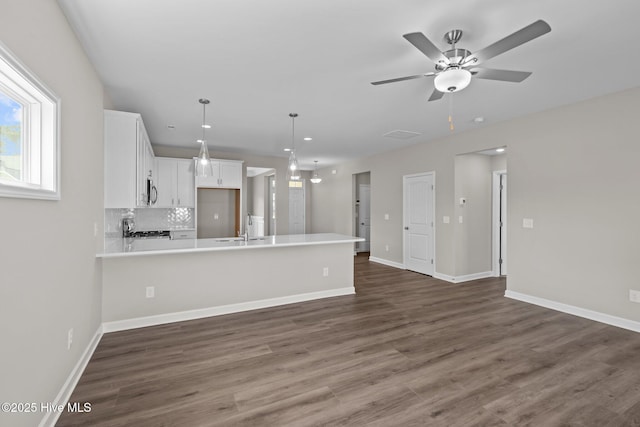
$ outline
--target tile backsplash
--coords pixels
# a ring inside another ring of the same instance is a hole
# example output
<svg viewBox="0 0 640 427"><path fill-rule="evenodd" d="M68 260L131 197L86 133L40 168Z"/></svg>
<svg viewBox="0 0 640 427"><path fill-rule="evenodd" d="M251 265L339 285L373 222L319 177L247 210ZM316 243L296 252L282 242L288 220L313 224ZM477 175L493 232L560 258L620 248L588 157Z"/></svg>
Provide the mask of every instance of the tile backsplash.
<svg viewBox="0 0 640 427"><path fill-rule="evenodd" d="M140 231L149 230L161 230L182 229L195 228L195 212L194 208L178 207L180 208L148 208L126 209L105 209L105 237L118 237L122 236L122 218L131 216L135 218L136 230Z"/></svg>

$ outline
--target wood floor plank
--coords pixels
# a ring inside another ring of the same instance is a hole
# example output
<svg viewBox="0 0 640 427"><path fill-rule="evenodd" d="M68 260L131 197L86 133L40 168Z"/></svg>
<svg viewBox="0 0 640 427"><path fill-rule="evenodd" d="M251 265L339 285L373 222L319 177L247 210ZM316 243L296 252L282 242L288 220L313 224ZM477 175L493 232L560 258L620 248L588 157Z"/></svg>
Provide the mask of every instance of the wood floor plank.
<svg viewBox="0 0 640 427"><path fill-rule="evenodd" d="M93 410L87 413L63 413L56 425L113 427L132 426L444 426L640 426L640 334L505 298L505 279L489 278L458 284L447 283L428 276L369 262L365 254L355 258L356 294L215 317L105 334L71 397L70 402L91 402Z"/></svg>

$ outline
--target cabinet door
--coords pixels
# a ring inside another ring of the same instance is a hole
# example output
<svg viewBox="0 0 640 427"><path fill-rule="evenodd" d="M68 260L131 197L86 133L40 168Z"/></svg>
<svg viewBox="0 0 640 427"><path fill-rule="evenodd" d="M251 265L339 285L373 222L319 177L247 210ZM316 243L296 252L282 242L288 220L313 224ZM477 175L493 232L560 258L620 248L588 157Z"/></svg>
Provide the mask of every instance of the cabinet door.
<svg viewBox="0 0 640 427"><path fill-rule="evenodd" d="M176 192L176 173L177 161L170 158L157 158L157 167L155 183L158 192L157 207L172 207L177 205Z"/></svg>
<svg viewBox="0 0 640 427"><path fill-rule="evenodd" d="M177 189L176 194L177 198L176 202L177 206L190 207L195 207L195 191L194 168L194 162L191 160L176 160L176 187Z"/></svg>
<svg viewBox="0 0 640 427"><path fill-rule="evenodd" d="M220 186L228 188L241 188L242 182L242 163L238 162L220 161Z"/></svg>
<svg viewBox="0 0 640 427"><path fill-rule="evenodd" d="M105 208L136 208L138 195L137 158L137 124L135 115L113 111L105 110L104 117L104 149L105 153L104 172Z"/></svg>
<svg viewBox="0 0 640 427"><path fill-rule="evenodd" d="M146 193L146 182L147 178L155 179L154 173L155 165L155 156L145 129L141 119L137 119L138 131L137 135L138 159L138 180L137 184L138 190L138 206L149 206L148 199L148 195Z"/></svg>

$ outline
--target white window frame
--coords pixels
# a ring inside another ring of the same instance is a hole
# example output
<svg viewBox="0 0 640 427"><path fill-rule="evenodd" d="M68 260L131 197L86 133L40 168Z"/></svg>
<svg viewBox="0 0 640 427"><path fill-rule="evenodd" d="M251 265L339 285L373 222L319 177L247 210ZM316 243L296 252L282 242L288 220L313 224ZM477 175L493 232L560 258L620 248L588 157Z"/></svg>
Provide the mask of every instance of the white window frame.
<svg viewBox="0 0 640 427"><path fill-rule="evenodd" d="M60 99L5 46L0 42L0 89L23 106L22 137L22 180L18 181L0 180L0 197L8 197L54 200L60 200Z"/></svg>

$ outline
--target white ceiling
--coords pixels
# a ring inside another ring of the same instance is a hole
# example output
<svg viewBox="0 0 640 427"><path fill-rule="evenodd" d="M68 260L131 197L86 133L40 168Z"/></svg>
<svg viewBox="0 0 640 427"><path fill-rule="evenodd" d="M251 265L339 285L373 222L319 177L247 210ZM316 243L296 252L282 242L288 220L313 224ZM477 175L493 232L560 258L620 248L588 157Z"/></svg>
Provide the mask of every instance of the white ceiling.
<svg viewBox="0 0 640 427"><path fill-rule="evenodd" d="M524 83L512 83L474 79L470 86L452 97L456 132L461 132L527 114L640 85L640 55L636 53L640 35L640 2L636 0L585 1L581 0L456 0L296 0L58 0L101 77L116 109L141 113L153 144L196 148L201 133L202 108L197 99L210 98L206 119L214 126L207 133L210 149L287 157L283 149L291 145L291 112L296 112L296 144L301 166L311 170L315 159L323 166L434 139L448 134L449 101L426 102L433 88L432 77L376 86L369 82L433 71L433 64L401 35L419 30L443 50L447 48L442 36L452 28L465 31L459 46L474 52L541 18L549 23L552 32L485 62L483 67L534 72ZM411 139L390 139L382 135L399 129L421 134ZM472 121L477 116L485 117L483 124ZM313 136L313 142L302 142L304 136Z"/></svg>

